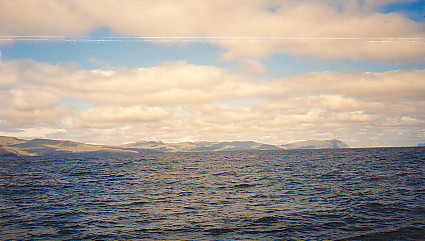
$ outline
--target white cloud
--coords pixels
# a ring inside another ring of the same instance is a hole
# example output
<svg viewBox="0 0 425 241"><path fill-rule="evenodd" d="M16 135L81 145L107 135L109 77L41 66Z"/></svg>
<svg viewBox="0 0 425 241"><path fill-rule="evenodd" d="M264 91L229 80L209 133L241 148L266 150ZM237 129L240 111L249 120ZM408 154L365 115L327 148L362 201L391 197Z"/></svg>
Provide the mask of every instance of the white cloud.
<svg viewBox="0 0 425 241"><path fill-rule="evenodd" d="M42 109L46 109L57 106L60 102L60 98L58 95L51 92L49 90L37 88L27 88L23 89L18 88L12 89L6 92L2 97L2 104L20 111L25 111L38 109L38 110Z"/></svg>
<svg viewBox="0 0 425 241"><path fill-rule="evenodd" d="M9 86L14 84L17 83L18 79L18 76L13 68L8 64L7 66L2 66L5 65L1 60L1 57L0 59L0 77L1 75L0 82L0 88L3 87Z"/></svg>
<svg viewBox="0 0 425 241"><path fill-rule="evenodd" d="M115 144L144 139L176 140L189 137L194 140L255 140L273 143L310 138L337 138L345 140L352 145L395 144L393 137L395 130L403 131L403 135L397 135L398 143L412 144L424 138L425 118L425 99L424 70L408 70L379 73L338 73L326 72L305 74L294 77L257 82L246 76L237 76L217 67L193 65L182 62L165 63L156 67L141 69L81 70L74 66L41 64L28 61L0 62L0 72L6 72L15 79L6 83L0 93L0 130L17 132L30 128L51 128L51 136L95 143L111 143ZM91 103L82 108L62 104L64 99ZM66 130L59 133L54 130Z"/></svg>
<svg viewBox="0 0 425 241"><path fill-rule="evenodd" d="M13 136L19 138L29 139L38 138L45 138L51 135L59 133L63 133L67 130L63 129L57 129L46 127L35 127L33 128L27 128L20 130L17 132L13 132ZM0 135L3 136L7 136L11 134L11 132L4 132L0 131Z"/></svg>
<svg viewBox="0 0 425 241"><path fill-rule="evenodd" d="M29 86L23 86L22 88L18 86L7 86L10 90L0 90L0 120L3 120L0 124L1 127L7 129L12 129L28 127L38 127L48 125L57 125L57 120L62 118L69 114L71 110L68 108L59 107L61 97L56 93L55 95L55 89L44 86L37 87ZM20 75L16 71L15 75Z"/></svg>
<svg viewBox="0 0 425 241"><path fill-rule="evenodd" d="M223 0L205 1L191 0L123 1L107 0L103 1L87 0L74 0L70 1L50 0L16 1L0 0L0 36L44 36L48 35L71 36L87 36L92 32L102 27L108 28L118 36L167 37L206 37L208 41L219 46L225 51L223 58L229 60L240 58L254 59L263 58L272 54L283 53L327 59L369 60L390 63L421 62L425 54L424 42L424 24L412 21L396 13L385 14L376 12L376 8L392 1L365 0L362 5L357 1L340 1L330 0L320 1L306 0L302 1L292 0L271 1L267 0Z"/></svg>
<svg viewBox="0 0 425 241"><path fill-rule="evenodd" d="M268 71L266 69L259 61L252 59L241 59L239 64L239 68L241 72L249 76L263 75L264 74Z"/></svg>
<svg viewBox="0 0 425 241"><path fill-rule="evenodd" d="M78 1L44 0L19 0L15 1L1 0L0 3L1 7L0 12L0 36L32 36L36 37L55 36L79 36L88 34L92 30L99 24L90 16L90 9L77 9L74 4Z"/></svg>
<svg viewBox="0 0 425 241"><path fill-rule="evenodd" d="M275 82L272 89L276 97L296 95L302 93L315 94L340 95L370 100L384 100L388 102L394 102L402 100L424 100L425 87L424 80L425 70L400 70L381 73L335 73L331 72L313 73L304 74L296 77L282 79Z"/></svg>
<svg viewBox="0 0 425 241"><path fill-rule="evenodd" d="M256 95L264 87L251 84L241 77L227 72L217 67L191 65L184 62L178 62L168 63L155 67L143 69L119 69L107 72L95 70L87 71L76 69L72 66L57 66L18 61L10 64L14 68L19 71L25 81L30 81L29 85L40 85L55 88L59 91L66 91L68 95L89 100L91 102L98 104L121 105L173 105L201 103L221 99L245 98Z"/></svg>
<svg viewBox="0 0 425 241"><path fill-rule="evenodd" d="M96 128L113 128L124 125L136 123L159 122L165 119L169 119L171 117L169 112L161 108L155 107L149 107L133 106L127 107L108 106L104 107L100 107L88 110L80 113L75 122L85 127Z"/></svg>

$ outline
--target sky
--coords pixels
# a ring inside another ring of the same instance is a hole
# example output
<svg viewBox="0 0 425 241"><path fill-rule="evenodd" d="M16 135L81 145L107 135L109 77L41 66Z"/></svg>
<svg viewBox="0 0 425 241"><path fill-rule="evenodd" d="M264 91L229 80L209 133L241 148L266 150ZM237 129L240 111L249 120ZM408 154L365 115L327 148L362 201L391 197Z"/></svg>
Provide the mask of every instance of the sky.
<svg viewBox="0 0 425 241"><path fill-rule="evenodd" d="M283 144L295 141L317 139L339 139L354 147L377 146L414 146L425 141L425 0L198 0L65 0L0 0L0 135L14 136L24 138L46 138L70 140L99 144L119 144L144 140L160 140L165 142L250 140L271 144Z"/></svg>

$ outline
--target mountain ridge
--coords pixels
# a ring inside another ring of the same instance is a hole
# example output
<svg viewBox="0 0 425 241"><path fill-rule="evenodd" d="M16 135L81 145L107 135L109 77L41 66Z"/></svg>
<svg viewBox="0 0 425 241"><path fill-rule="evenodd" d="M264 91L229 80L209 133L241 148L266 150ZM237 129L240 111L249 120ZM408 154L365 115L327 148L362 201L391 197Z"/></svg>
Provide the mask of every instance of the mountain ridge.
<svg viewBox="0 0 425 241"><path fill-rule="evenodd" d="M290 143L282 146L289 149L323 149L344 148L349 148L349 146L345 143L339 140L334 139L332 140L313 140L301 141Z"/></svg>
<svg viewBox="0 0 425 241"><path fill-rule="evenodd" d="M0 156L39 156L65 154L109 153L130 154L136 154L154 152L160 152L164 153L171 152L198 152L235 151L273 150L302 149L323 149L350 148L347 144L339 140L314 140L295 142L283 145L278 145L266 144L253 141L219 141L215 142L211 141L184 142L172 143L168 143L160 141L148 141L144 140L115 146L89 144L67 140L58 140L42 138L37 138L29 140L20 139L15 137L4 136L0 136Z"/></svg>

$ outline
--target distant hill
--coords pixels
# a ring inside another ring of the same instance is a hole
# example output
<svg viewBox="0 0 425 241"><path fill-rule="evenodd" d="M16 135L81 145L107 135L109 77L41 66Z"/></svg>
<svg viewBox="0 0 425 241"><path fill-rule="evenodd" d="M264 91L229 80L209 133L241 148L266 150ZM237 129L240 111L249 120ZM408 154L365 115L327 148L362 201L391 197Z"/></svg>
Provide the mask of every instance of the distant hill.
<svg viewBox="0 0 425 241"><path fill-rule="evenodd" d="M6 146L10 145L19 144L25 142L25 140L20 139L13 137L4 136L0 136L0 146Z"/></svg>
<svg viewBox="0 0 425 241"><path fill-rule="evenodd" d="M63 140L40 139L26 140L10 137L1 136L0 139L0 156L41 156L67 154L105 154L111 153L120 154L159 153L157 152L190 152L221 151L277 150L288 149L316 149L339 148L346 148L349 146L340 140L316 140L297 142L281 146L261 143L250 141L236 141L214 142L203 141L199 142L166 143L159 141L140 141L116 146L94 145L71 141Z"/></svg>
<svg viewBox="0 0 425 241"><path fill-rule="evenodd" d="M252 141L243 141L221 142L192 142L170 143L166 143L159 141L138 141L140 142L131 143L120 146L120 147L125 148L138 148L156 150L166 152L190 152L213 151L233 151L256 150L277 150L282 149L275 145L271 145L259 143Z"/></svg>
<svg viewBox="0 0 425 241"><path fill-rule="evenodd" d="M344 148L348 148L349 146L345 143L339 140L309 140L305 141L301 141L288 144L282 146L283 148L288 149L325 149Z"/></svg>
<svg viewBox="0 0 425 241"><path fill-rule="evenodd" d="M0 157L10 157L17 156L19 155L13 152L9 151L3 147L1 145L0 147Z"/></svg>
<svg viewBox="0 0 425 241"><path fill-rule="evenodd" d="M303 141L287 144L282 146L258 143L253 141L242 141L220 142L192 142L170 143L166 143L159 141L140 141L119 146L123 148L138 148L162 151L165 152L189 152L212 151L234 151L257 150L270 150L293 149L320 149L343 148L348 148L349 146L345 143L339 140L312 140L308 141Z"/></svg>
<svg viewBox="0 0 425 241"><path fill-rule="evenodd" d="M72 153L89 153L100 152L123 153L123 152L130 153L135 153L135 151L112 147L97 145L92 145L78 142L57 140L43 139L24 140L11 137L0 137L1 145L0 156L10 155L31 156L55 155L59 154Z"/></svg>

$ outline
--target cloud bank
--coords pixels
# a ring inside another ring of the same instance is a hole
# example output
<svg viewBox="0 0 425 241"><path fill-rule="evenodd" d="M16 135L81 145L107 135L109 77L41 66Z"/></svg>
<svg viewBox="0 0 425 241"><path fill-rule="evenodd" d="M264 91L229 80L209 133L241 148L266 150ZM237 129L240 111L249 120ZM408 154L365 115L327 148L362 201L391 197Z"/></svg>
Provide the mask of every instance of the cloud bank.
<svg viewBox="0 0 425 241"><path fill-rule="evenodd" d="M83 70L71 65L53 65L21 60L0 62L0 73L6 73L7 78L2 78L0 93L0 129L15 133L31 128L51 128L50 137L71 139L89 142L99 142L115 144L148 138L172 141L185 140L254 140L276 144L306 138L338 138L347 141L351 146L371 145L378 142L384 145L410 144L425 138L425 113L417 110L425 109L425 87L424 82L425 70L403 70L380 73L353 72L349 73L327 72L308 73L293 77L258 81L231 73L222 68L189 64L183 61L166 63L152 68L118 68L107 71L97 70ZM79 100L69 104L66 99Z"/></svg>
<svg viewBox="0 0 425 241"><path fill-rule="evenodd" d="M226 0L202 1L194 0L126 1L106 0L102 1L90 0L72 0L68 1L54 0L18 0L14 1L0 0L0 36L4 36L2 42L8 42L29 37L57 36L70 37L86 37L102 28L110 29L112 36L130 37L156 37L151 41L172 40L198 40L207 41L222 48L222 60L247 59L260 59L277 53L328 59L348 59L357 61L366 60L387 63L423 62L425 54L425 24L411 20L398 13L381 13L377 11L380 6L396 1L356 0L344 1L326 0L322 1L304 0Z"/></svg>

